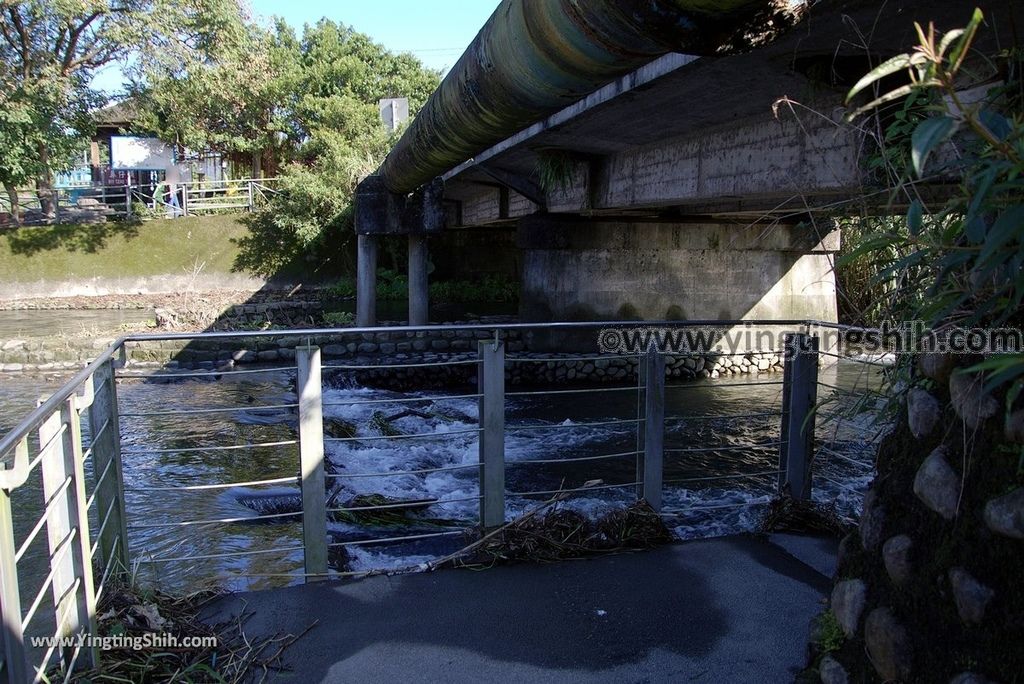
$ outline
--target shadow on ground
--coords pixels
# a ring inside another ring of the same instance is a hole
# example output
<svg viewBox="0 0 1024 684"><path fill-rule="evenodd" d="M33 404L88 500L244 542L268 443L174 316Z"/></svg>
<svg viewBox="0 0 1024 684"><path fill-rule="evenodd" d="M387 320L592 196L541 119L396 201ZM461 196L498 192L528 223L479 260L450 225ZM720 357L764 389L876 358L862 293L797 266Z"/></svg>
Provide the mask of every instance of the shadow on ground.
<svg viewBox="0 0 1024 684"><path fill-rule="evenodd" d="M284 653L288 671L276 674L277 681L551 681L787 681L803 666L808 625L831 581L775 544L751 536L674 544L651 551L552 564L526 564L497 567L481 571L452 570L350 581L316 583L270 591L235 594L220 599L208 609L207 620L217 621L252 612L245 632L260 637L289 632L297 635L318 620L316 626Z"/></svg>

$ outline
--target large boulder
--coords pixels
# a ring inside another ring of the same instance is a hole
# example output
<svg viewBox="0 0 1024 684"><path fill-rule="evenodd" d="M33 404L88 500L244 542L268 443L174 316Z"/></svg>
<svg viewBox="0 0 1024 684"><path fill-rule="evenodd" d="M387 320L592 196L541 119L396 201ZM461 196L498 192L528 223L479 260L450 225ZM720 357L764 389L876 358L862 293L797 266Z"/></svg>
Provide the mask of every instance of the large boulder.
<svg viewBox="0 0 1024 684"><path fill-rule="evenodd" d="M874 610L869 614L865 622L865 642L868 655L876 671L883 680L910 680L912 666L912 648L906 630L896 619L888 608L882 607Z"/></svg>
<svg viewBox="0 0 1024 684"><path fill-rule="evenodd" d="M988 501L984 509L984 518L987 526L994 532L1001 535L1017 539L1024 539L1024 486L1007 494Z"/></svg>
<svg viewBox="0 0 1024 684"><path fill-rule="evenodd" d="M954 567L948 573L958 613L964 623L976 625L983 621L986 609L995 595L994 591L980 582L962 567Z"/></svg>
<svg viewBox="0 0 1024 684"><path fill-rule="evenodd" d="M867 589L866 584L860 579L840 581L834 586L831 596L831 609L844 633L847 638L851 638L856 635L862 614L866 603Z"/></svg>
<svg viewBox="0 0 1024 684"><path fill-rule="evenodd" d="M825 655L820 662L818 669L819 674L822 684L848 684L849 680L848 674L843 666L834 658L830 655Z"/></svg>
<svg viewBox="0 0 1024 684"><path fill-rule="evenodd" d="M947 520L952 520L956 515L958 507L961 488L960 480L947 461L947 449L941 445L931 453L920 466L916 474L913 485L913 492L927 507Z"/></svg>
<svg viewBox="0 0 1024 684"><path fill-rule="evenodd" d="M958 373L951 376L949 385L951 402L957 414L969 428L975 429L979 427L989 418L995 415L999 409L999 402L984 390L984 373Z"/></svg>
<svg viewBox="0 0 1024 684"><path fill-rule="evenodd" d="M1006 439L1012 442L1019 444L1024 443L1024 409L1020 409L1007 416L1005 423L1004 432Z"/></svg>
<svg viewBox="0 0 1024 684"><path fill-rule="evenodd" d="M880 503L876 489L872 488L865 494L859 526L859 530L862 546L865 551L869 551L878 547L881 542L886 519L886 508Z"/></svg>
<svg viewBox="0 0 1024 684"><path fill-rule="evenodd" d="M919 366L923 375L940 383L944 384L948 379L955 365L955 361L953 355L934 352L924 353L919 356Z"/></svg>
<svg viewBox="0 0 1024 684"><path fill-rule="evenodd" d="M910 390L907 401L908 411L908 422L911 432L916 438L920 439L930 434L939 423L941 419L941 409L938 400L928 392L919 388Z"/></svg>
<svg viewBox="0 0 1024 684"><path fill-rule="evenodd" d="M883 544L882 551L884 565L891 581L897 586L905 584L910 579L912 572L912 566L910 558L913 542L907 534L900 534L889 539Z"/></svg>

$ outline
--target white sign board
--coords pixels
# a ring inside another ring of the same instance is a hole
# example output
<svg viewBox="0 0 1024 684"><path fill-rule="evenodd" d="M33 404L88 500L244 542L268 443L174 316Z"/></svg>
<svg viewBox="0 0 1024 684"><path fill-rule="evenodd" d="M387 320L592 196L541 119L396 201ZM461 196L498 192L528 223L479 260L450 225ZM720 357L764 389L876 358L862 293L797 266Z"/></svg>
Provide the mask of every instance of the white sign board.
<svg viewBox="0 0 1024 684"><path fill-rule="evenodd" d="M379 100L379 109L381 118L388 130L394 132L403 123L409 119L409 106L407 98L388 98Z"/></svg>
<svg viewBox="0 0 1024 684"><path fill-rule="evenodd" d="M155 138L124 136L111 136L111 165L113 170L163 170L173 165L174 161L174 156L172 147Z"/></svg>

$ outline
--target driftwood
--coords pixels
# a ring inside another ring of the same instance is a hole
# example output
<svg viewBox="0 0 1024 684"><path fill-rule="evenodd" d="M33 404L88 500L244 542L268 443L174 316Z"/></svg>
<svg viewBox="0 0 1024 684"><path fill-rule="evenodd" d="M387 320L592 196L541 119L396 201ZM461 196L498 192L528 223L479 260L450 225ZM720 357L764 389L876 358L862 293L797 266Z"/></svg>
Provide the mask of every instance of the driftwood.
<svg viewBox="0 0 1024 684"><path fill-rule="evenodd" d="M593 521L574 511L556 507L573 492L559 492L550 499L516 519L496 529L456 552L429 564L432 569L446 566L465 567L488 567L499 563L516 561L549 562L598 554L651 547L671 542L674 538L657 513L643 500ZM600 485L600 479L584 483L582 489Z"/></svg>
<svg viewBox="0 0 1024 684"><path fill-rule="evenodd" d="M833 506L809 501L796 500L788 496L783 496L772 500L756 528L759 533L782 532L815 533L843 537L853 529L853 523L839 514Z"/></svg>

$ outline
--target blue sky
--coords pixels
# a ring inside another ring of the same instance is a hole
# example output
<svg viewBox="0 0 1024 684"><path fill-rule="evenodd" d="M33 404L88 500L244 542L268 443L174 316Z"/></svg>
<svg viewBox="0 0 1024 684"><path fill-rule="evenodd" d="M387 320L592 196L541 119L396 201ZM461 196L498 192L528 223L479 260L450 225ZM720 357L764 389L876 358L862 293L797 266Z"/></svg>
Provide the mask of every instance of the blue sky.
<svg viewBox="0 0 1024 684"><path fill-rule="evenodd" d="M396 52L412 52L431 68L446 70L455 62L497 5L498 0L249 0L256 17L268 20L272 16L280 16L299 30L305 23L314 23L322 17L350 25ZM118 68L110 67L97 75L94 85L113 94L121 89L121 74Z"/></svg>

